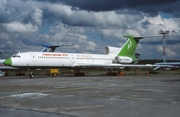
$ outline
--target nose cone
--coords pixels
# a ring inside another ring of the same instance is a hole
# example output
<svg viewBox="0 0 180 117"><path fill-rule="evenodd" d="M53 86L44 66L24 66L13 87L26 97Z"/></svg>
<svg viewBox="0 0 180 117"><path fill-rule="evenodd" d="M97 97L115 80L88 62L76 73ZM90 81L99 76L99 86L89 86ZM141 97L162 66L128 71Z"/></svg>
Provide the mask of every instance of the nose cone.
<svg viewBox="0 0 180 117"><path fill-rule="evenodd" d="M6 59L3 63L4 65L11 66L12 64L12 60L10 58Z"/></svg>

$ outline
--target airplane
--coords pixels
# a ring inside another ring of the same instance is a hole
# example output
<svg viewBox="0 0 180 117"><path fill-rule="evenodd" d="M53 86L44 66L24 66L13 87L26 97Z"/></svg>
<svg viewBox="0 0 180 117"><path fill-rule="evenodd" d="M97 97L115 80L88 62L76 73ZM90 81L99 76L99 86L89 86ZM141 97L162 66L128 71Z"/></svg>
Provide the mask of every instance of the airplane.
<svg viewBox="0 0 180 117"><path fill-rule="evenodd" d="M74 69L75 71L74 75L77 76L83 76L86 74L81 72L80 73L80 69L91 68L98 69L103 68L107 70L108 70L107 75L112 75L114 70L118 70L122 69L126 67L152 67L155 65L147 64L142 65L138 64L134 64L139 60L135 57L135 53L139 40L144 38L157 37L163 37L161 36L153 36L141 37L143 36L136 37L129 35L125 35L127 36L123 36L128 39L127 40L123 46L121 48L108 46L106 48L106 54L96 54L76 53L66 53L60 52L56 53L46 52L26 52L14 54L13 56L9 58L4 61L4 64L13 67L17 67L21 69L25 68L30 70L31 71L29 77L32 78L34 77L32 70L37 68L41 69L54 68L63 68Z"/></svg>
<svg viewBox="0 0 180 117"><path fill-rule="evenodd" d="M7 59L0 59L0 77L5 75L5 72L2 71L14 70L18 70L20 68L15 67L11 67L4 64L2 63ZM39 45L45 47L40 51L43 52L54 52L57 47L64 46L73 46L76 44L64 45L54 45L43 44ZM3 53L5 52L1 52L0 50L0 54Z"/></svg>
<svg viewBox="0 0 180 117"><path fill-rule="evenodd" d="M158 66L152 69L154 70L158 70L160 68L164 68L162 67L167 68L176 68L174 69L180 68L180 62L164 62L160 63L154 63L156 64L153 64Z"/></svg>

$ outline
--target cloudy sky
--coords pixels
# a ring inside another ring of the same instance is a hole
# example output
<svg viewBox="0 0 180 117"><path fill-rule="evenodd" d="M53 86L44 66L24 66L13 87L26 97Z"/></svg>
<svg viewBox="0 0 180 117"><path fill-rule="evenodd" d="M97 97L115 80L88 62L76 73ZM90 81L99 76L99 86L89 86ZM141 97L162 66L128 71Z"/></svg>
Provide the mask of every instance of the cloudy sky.
<svg viewBox="0 0 180 117"><path fill-rule="evenodd" d="M55 51L67 52L100 53L104 54L106 45L120 47L125 43L126 39L122 35L146 36L149 35L159 35L159 30L166 30L170 31L169 36L165 38L166 40L166 59L180 60L180 56L179 52L180 48L180 0L109 0L0 0L0 50L6 53L0 54L0 58L6 58L11 56L16 51L24 52L27 51L39 51L43 48L39 44L48 44L52 45L67 44L77 44L73 47L60 47ZM141 53L141 59L162 59L162 38L148 38L140 41L136 52Z"/></svg>

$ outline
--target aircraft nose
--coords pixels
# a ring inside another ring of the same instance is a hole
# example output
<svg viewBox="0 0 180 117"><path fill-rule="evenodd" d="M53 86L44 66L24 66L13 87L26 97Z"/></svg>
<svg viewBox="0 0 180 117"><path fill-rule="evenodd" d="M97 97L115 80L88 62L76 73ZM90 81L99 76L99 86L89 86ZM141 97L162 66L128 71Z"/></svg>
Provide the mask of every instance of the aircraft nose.
<svg viewBox="0 0 180 117"><path fill-rule="evenodd" d="M12 60L10 58L6 59L3 63L4 65L11 66L12 64Z"/></svg>

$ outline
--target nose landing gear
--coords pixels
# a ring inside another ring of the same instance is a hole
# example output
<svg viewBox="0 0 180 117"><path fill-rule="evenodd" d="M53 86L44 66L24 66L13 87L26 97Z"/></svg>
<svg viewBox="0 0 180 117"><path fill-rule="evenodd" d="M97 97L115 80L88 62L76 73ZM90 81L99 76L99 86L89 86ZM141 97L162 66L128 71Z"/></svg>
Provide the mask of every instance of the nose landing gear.
<svg viewBox="0 0 180 117"><path fill-rule="evenodd" d="M30 78L34 78L33 72L31 71L30 70L29 76Z"/></svg>

